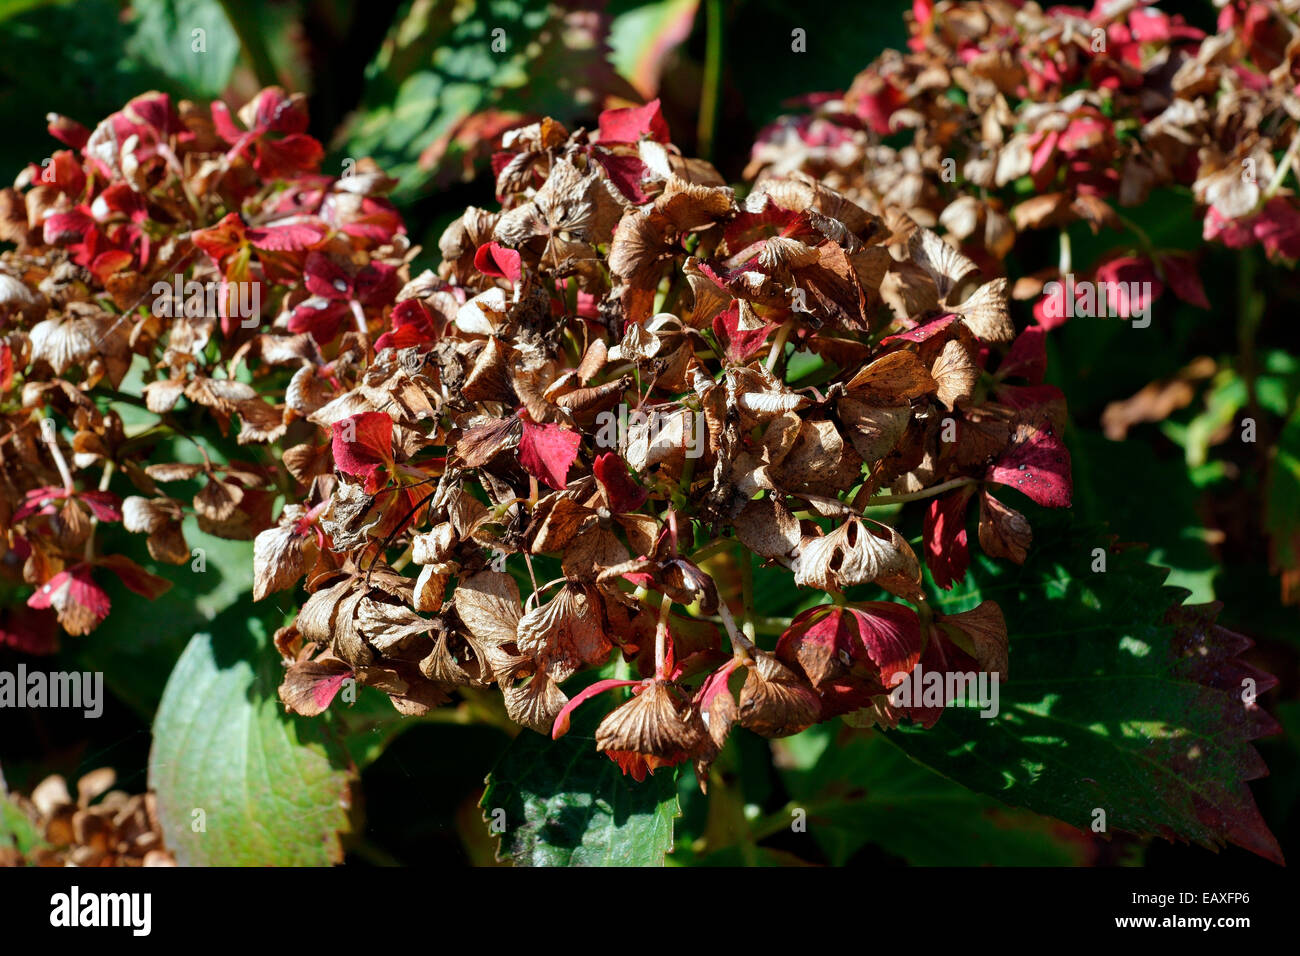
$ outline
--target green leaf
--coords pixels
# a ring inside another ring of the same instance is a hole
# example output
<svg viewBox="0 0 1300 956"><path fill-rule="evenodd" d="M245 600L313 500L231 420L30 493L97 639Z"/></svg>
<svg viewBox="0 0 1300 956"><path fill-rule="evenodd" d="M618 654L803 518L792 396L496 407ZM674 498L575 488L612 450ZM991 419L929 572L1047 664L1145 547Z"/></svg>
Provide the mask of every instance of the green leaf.
<svg viewBox="0 0 1300 956"><path fill-rule="evenodd" d="M1223 570L1212 548L1200 514L1201 497L1180 455L1158 453L1151 443L1131 438L1115 442L1097 432L1071 426L1065 440L1071 453L1074 488L1072 507L1077 521L1121 529L1127 539L1152 543L1146 559L1171 571L1167 584L1188 589L1194 602L1216 600L1215 580Z"/></svg>
<svg viewBox="0 0 1300 956"><path fill-rule="evenodd" d="M1139 547L1117 548L1103 535L1075 525L1069 516L1033 513L1035 544L1023 567L996 566L984 558L974 562L967 580L941 599L946 611L970 607L985 599L995 599L1005 613L1010 639L1010 675L1000 689L999 714L983 720L975 709L950 708L931 731L906 724L888 736L908 753L953 780L1007 803L1054 816L1079 828L1089 828L1103 810L1107 829L1193 841L1214 849L1230 841L1278 862L1282 855L1244 782L1267 773L1250 740L1276 731L1276 723L1258 707L1243 703L1243 687L1251 686L1261 694L1276 681L1236 659L1251 642L1214 624L1219 605L1181 606L1186 592L1162 586L1165 571L1147 563ZM1107 549L1105 572L1092 572L1096 548Z"/></svg>
<svg viewBox="0 0 1300 956"><path fill-rule="evenodd" d="M105 553L125 554L173 583L172 588L152 602L127 590L114 575L100 573L97 578L113 601L113 609L103 623L86 639L69 643L83 669L102 671L111 691L147 718L153 714L172 667L195 633L210 627L217 616L231 607L242 607L245 615L256 613L251 600L252 579L251 542L220 539L199 531L195 517L187 516L182 527L191 550L202 549L204 561L175 566L151 561L142 536L127 533L118 526L105 526L101 546ZM269 598L264 606L292 608L291 599L282 595ZM142 628L142 618L150 624Z"/></svg>
<svg viewBox="0 0 1300 956"><path fill-rule="evenodd" d="M0 0L0 21L7 19L37 8L67 2L67 0Z"/></svg>
<svg viewBox="0 0 1300 956"><path fill-rule="evenodd" d="M105 115L119 108L134 95L162 85L166 78L126 55L123 49L132 36L129 26L121 22L121 5L111 0L79 0L73 3L31 5L14 11L0 22L0 114L6 119L5 135L0 144L0 177L8 184L25 164L39 161L63 146L46 131L46 112L65 114L93 128Z"/></svg>
<svg viewBox="0 0 1300 956"><path fill-rule="evenodd" d="M673 770L661 770L640 783L624 775L610 759L595 750L592 737L593 721L580 713L571 732L556 742L526 729L514 740L488 778L480 805L489 827L504 814L498 857L520 866L662 866L673 845L673 822L680 814Z"/></svg>
<svg viewBox="0 0 1300 956"><path fill-rule="evenodd" d="M620 74L627 79L639 90L644 92L657 90L665 57L689 38L701 0L658 0L658 2L638 3L623 11L615 13L610 30L611 61Z"/></svg>
<svg viewBox="0 0 1300 956"><path fill-rule="evenodd" d="M579 18L544 0L434 0L410 5L406 15L394 25L374 61L369 65L362 105L345 138L344 155L372 157L400 182L393 195L398 202L408 202L432 186L471 177L476 165L483 163L497 134L526 117L550 116L565 123L597 106L611 93L635 99L637 93L610 65L606 16Z"/></svg>
<svg viewBox="0 0 1300 956"><path fill-rule="evenodd" d="M1206 407L1191 420L1181 442L1184 446L1187 464L1191 466L1199 466L1206 462L1214 436L1235 425L1239 412L1248 402L1248 390L1246 382L1232 368L1223 368L1215 377L1205 399Z"/></svg>
<svg viewBox="0 0 1300 956"><path fill-rule="evenodd" d="M343 746L329 733L325 722L287 715L276 694L283 672L269 641L269 626L238 605L215 622L212 631L194 636L169 679L154 725L148 779L157 796L158 813L167 846L181 865L328 865L342 860L340 834L348 832L354 770Z"/></svg>
<svg viewBox="0 0 1300 956"><path fill-rule="evenodd" d="M1082 834L1037 814L1009 809L990 797L978 794L950 781L917 762L879 735L862 733L837 737L838 724L825 724L780 742L782 775L792 798L790 807L775 814L765 831L790 830L793 808L805 809L807 830L834 865L842 865L863 846L872 843L914 865L1022 865L1045 866L1079 865L1088 861L1087 839Z"/></svg>
<svg viewBox="0 0 1300 956"><path fill-rule="evenodd" d="M173 80L180 88L193 95L203 97L218 97L228 84L240 52L239 40L220 3L215 0L135 0L132 6L139 16L135 35L127 47L127 52Z"/></svg>

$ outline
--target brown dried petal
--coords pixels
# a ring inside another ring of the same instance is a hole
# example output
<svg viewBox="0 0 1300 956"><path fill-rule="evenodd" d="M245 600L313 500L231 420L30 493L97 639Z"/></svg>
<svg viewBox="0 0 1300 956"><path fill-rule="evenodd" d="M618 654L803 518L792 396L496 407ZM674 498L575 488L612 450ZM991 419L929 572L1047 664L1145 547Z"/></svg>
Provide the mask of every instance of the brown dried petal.
<svg viewBox="0 0 1300 956"><path fill-rule="evenodd" d="M936 394L940 401L951 411L957 404L968 401L971 397L979 377L979 369L962 343L956 339L950 339L932 365L930 372L937 385Z"/></svg>
<svg viewBox="0 0 1300 956"><path fill-rule="evenodd" d="M568 582L550 602L529 611L519 620L517 645L521 652L532 657L557 681L562 682L583 666L600 664L607 658L612 646L604 631L602 616L603 604L595 587Z"/></svg>
<svg viewBox="0 0 1300 956"><path fill-rule="evenodd" d="M681 712L680 702L669 685L662 681L652 681L638 694L606 716L597 728L595 736L597 750L636 754L666 762L675 762L685 757L698 742L700 731L687 720Z"/></svg>
<svg viewBox="0 0 1300 956"><path fill-rule="evenodd" d="M955 308L963 317L964 322L978 338L985 342L994 343L1010 342L1015 336L1015 329L1007 303L1007 278L1000 277L980 286L962 303Z"/></svg>
<svg viewBox="0 0 1300 956"><path fill-rule="evenodd" d="M457 614L467 630L477 641L487 645L501 645L515 642L522 609L518 588L511 576L505 572L483 571L461 580L454 591L453 602Z"/></svg>
<svg viewBox="0 0 1300 956"><path fill-rule="evenodd" d="M932 377L915 353L907 350L897 350L874 360L856 373L845 386L845 391L859 401L880 405L897 405L929 393L937 387Z"/></svg>
<svg viewBox="0 0 1300 956"><path fill-rule="evenodd" d="M790 669L768 654L759 652L740 692L738 716L742 726L764 737L784 737L800 732L818 721L821 713L820 702L815 692Z"/></svg>
<svg viewBox="0 0 1300 956"><path fill-rule="evenodd" d="M798 521L788 508L770 494L763 498L750 501L734 519L734 527L737 536L743 544L755 553L766 558L788 558L798 547L802 538Z"/></svg>
<svg viewBox="0 0 1300 956"><path fill-rule="evenodd" d="M413 605L417 611L434 612L441 610L445 599L447 583L454 568L451 564L430 563L422 567L414 587L413 598Z"/></svg>
<svg viewBox="0 0 1300 956"><path fill-rule="evenodd" d="M404 605L364 597L358 604L356 624L369 644L382 654L391 655L410 644L410 639L427 633L435 627L436 622L423 617Z"/></svg>
<svg viewBox="0 0 1300 956"><path fill-rule="evenodd" d="M220 523L228 521L235 513L244 497L244 489L236 484L212 478L195 497L193 503L197 513L211 521Z"/></svg>
<svg viewBox="0 0 1300 956"><path fill-rule="evenodd" d="M539 671L525 683L516 683L505 689L503 693L507 714L512 720L537 732L549 736L556 718L568 700L556 681L544 671Z"/></svg>
<svg viewBox="0 0 1300 956"><path fill-rule="evenodd" d="M854 448L864 461L875 462L892 452L906 432L912 416L911 406L880 407L864 403L848 396L837 401L836 411Z"/></svg>
<svg viewBox="0 0 1300 956"><path fill-rule="evenodd" d="M308 717L316 717L326 709L315 690L321 682L336 679L351 672L349 665L339 659L327 658L320 661L297 661L289 665L279 689L280 699L291 712Z"/></svg>
<svg viewBox="0 0 1300 956"><path fill-rule="evenodd" d="M298 614L297 627L305 640L331 647L336 656L356 667L370 665L374 659L374 652L365 642L355 623L355 613L363 594L359 581L353 578L344 578L332 586L311 595Z"/></svg>
<svg viewBox="0 0 1300 956"><path fill-rule="evenodd" d="M908 245L913 261L926 271L933 280L940 300L950 298L966 279L976 274L978 269L975 263L954 248L933 231L922 228L914 232Z"/></svg>
<svg viewBox="0 0 1300 956"><path fill-rule="evenodd" d="M900 596L913 597L919 593L920 565L912 549L897 531L885 525L880 526L888 535L881 537L869 530L859 518L851 518L829 534L806 542L793 565L796 583L801 586L830 591L840 591L857 584L874 582Z"/></svg>
<svg viewBox="0 0 1300 956"><path fill-rule="evenodd" d="M984 490L980 499L979 542L985 553L992 557L1009 559L1018 564L1023 564L1032 539L1031 526L1025 517Z"/></svg>
<svg viewBox="0 0 1300 956"><path fill-rule="evenodd" d="M939 616L936 620L937 624L967 650L980 665L981 670L999 675L1005 681L1008 673L1008 634L1004 615L996 601L986 600L973 609L955 614Z"/></svg>

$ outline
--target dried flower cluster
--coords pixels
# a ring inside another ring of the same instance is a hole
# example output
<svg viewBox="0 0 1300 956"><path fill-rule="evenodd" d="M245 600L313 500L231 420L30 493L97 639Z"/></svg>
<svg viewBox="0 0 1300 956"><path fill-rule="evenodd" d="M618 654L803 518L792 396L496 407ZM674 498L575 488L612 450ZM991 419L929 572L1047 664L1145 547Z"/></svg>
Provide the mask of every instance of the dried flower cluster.
<svg viewBox="0 0 1300 956"><path fill-rule="evenodd" d="M680 157L654 104L603 113L595 135L547 120L509 133L494 163L500 212L471 208L441 237L441 267L414 278L397 296L389 342L365 369L331 383L310 419L329 427L333 469L257 543L259 590L289 587L302 575L313 595L276 641L291 662L281 696L300 713L320 713L350 677L384 690L405 713L439 704L456 688L497 685L513 721L557 736L568 729L571 709L607 688L630 687L633 695L599 724L595 745L635 776L688 760L703 774L735 723L767 736L787 735L839 714L855 713L893 725L903 714L932 725L943 707L894 707L887 694L919 661L927 670L1007 672L1005 623L994 602L947 618L929 611L918 557L894 526L863 513L866 506L928 498L925 556L938 586L949 587L967 571L966 510L978 502L981 546L991 555L1022 561L1032 533L1025 518L993 493L1004 484L1049 507L1069 504L1069 458L1060 440L1065 402L1042 378L1042 337L1014 335L1002 279L981 281L974 263L902 214L879 218L808 176L768 179L741 202L707 163ZM759 647L747 608L716 563L728 549L788 570L790 584L837 597L793 620L770 648ZM619 654L634 673L589 684L570 699L560 685ZM908 602L846 603L844 590L867 583ZM793 360L810 360L815 372L793 373ZM538 582L543 564L562 576Z"/></svg>
<svg viewBox="0 0 1300 956"><path fill-rule="evenodd" d="M165 849L151 794L135 795L112 789L116 778L112 768L100 768L85 775L77 781L77 796L74 801L63 777L54 774L38 784L29 797L0 792L0 801L6 801L31 824L41 842L24 853L16 847L0 847L0 866L69 866L92 867L132 866L174 866L174 860Z"/></svg>
<svg viewBox="0 0 1300 956"><path fill-rule="evenodd" d="M319 384L366 360L372 331L381 328L407 251L400 217L380 195L393 183L366 162L341 179L318 174L323 148L307 134L302 98L268 88L234 117L220 101L207 110L154 93L137 97L91 131L70 119L51 115L50 132L69 147L21 174L15 187L0 191L0 238L16 247L0 255L0 531L6 539L5 575L35 587L24 613L10 612L0 626L6 641L29 651L50 650L54 640L53 613L68 634L88 634L108 615L111 600L96 579L106 571L145 597L155 597L169 584L125 556L99 550L95 527L118 522L147 537L148 551L156 561L183 565L192 559L180 525L185 514L195 514L204 532L248 540L270 524L275 492L288 483L280 465L263 451L251 462L213 463L201 444L185 463L166 460L163 443L201 431L227 435L238 422L237 444L258 446L281 438L312 410ZM126 429L119 410L126 404L145 406L157 420L145 428ZM288 473L305 475L314 467L310 447L283 451ZM124 498L109 487L119 473L136 493Z"/></svg>
<svg viewBox="0 0 1300 956"><path fill-rule="evenodd" d="M1021 232L1085 221L1093 229L1124 226L1118 207L1139 206L1161 187L1191 188L1203 219L1203 237L1236 248L1260 243L1270 257L1300 258L1300 202L1281 185L1294 160L1300 119L1300 9L1292 2L1234 0L1221 5L1217 34L1208 35L1140 0L1098 3L1091 9L985 0L979 3L917 3L911 16L909 52L888 51L859 75L843 96L814 96L811 112L782 119L763 131L752 153L751 175L809 172L874 212L886 203L903 207L918 223L941 226L984 269L997 272ZM1139 230L1140 250L1118 250L1097 266L1098 280L1150 281L1158 296L1166 286L1187 302L1209 308L1190 256L1153 249ZM1018 277L1013 298L1038 296L1048 275ZM1040 299L1034 313L1047 328L1065 319ZM907 145L886 144L910 133ZM1066 251L1059 271L1072 268Z"/></svg>
<svg viewBox="0 0 1300 956"><path fill-rule="evenodd" d="M634 776L689 760L703 774L734 724L777 737L843 713L892 725L904 716L932 726L943 706L895 705L887 694L910 670L1007 672L1005 624L995 603L945 617L926 604L921 559L875 506L926 499L924 559L940 588L967 573L966 512L978 508L980 546L992 556L1023 562L1032 535L1027 520L994 490L1005 485L1048 507L1070 503L1063 396L1045 384L1042 330L1015 334L1002 278L984 279L972 260L897 209L875 214L808 175L768 176L741 201L711 166L676 151L657 105L605 112L594 135L547 120L507 133L493 164L501 210L470 209L442 236L440 268L410 278L401 221L379 194L391 183L366 162L351 177L322 177L299 100L267 89L233 120L220 102L207 111L154 94L137 99L91 132L57 117L50 128L71 146L0 195L0 222L17 248L0 258L5 360L4 527L11 549L7 572L32 585L31 608L53 608L69 633L88 633L110 610L93 572L104 568L148 596L161 581L128 559L96 548L95 525L122 520L161 562L188 558L179 521L192 511L208 533L254 539L255 598L303 584L311 596L275 641L288 666L281 696L298 713L320 714L350 679L385 691L402 713L423 713L460 688L498 687L511 719L541 732L564 733L573 707L611 686L633 691L598 727L596 745ZM723 572L728 549L786 570L791 585L835 598L798 616L762 648L748 599ZM210 421L250 450L251 462L177 461L163 437L189 437ZM619 656L626 678L596 681L570 699L560 685ZM135 398L158 422L128 435L114 406ZM900 600L848 601L845 590L870 583ZM215 291L216 312L190 288ZM536 569L555 568L561 577L538 583Z"/></svg>

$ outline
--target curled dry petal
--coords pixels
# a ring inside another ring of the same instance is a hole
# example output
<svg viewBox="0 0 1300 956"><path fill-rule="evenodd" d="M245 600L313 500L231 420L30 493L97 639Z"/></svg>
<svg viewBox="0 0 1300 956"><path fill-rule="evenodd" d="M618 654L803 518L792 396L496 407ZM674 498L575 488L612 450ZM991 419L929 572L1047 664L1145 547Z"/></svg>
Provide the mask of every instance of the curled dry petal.
<svg viewBox="0 0 1300 956"><path fill-rule="evenodd" d="M700 742L701 730L686 718L686 704L667 681L654 680L648 683L638 694L605 717L596 729L596 748L618 763L625 773L640 781L659 768L673 765L688 759Z"/></svg>
<svg viewBox="0 0 1300 956"><path fill-rule="evenodd" d="M608 657L612 645L604 630L604 603L595 587L567 581L552 600L524 614L517 626L517 644L520 651L536 660L539 666L556 681L562 682L583 666L598 665Z"/></svg>
<svg viewBox="0 0 1300 956"><path fill-rule="evenodd" d="M901 596L914 597L919 594L920 569L918 559L904 538L893 528L881 525L882 535L868 528L862 519L854 517L847 520L829 534L807 541L793 565L796 584L831 591L841 591L854 585L873 582Z"/></svg>
<svg viewBox="0 0 1300 956"><path fill-rule="evenodd" d="M758 653L741 691L738 707L738 719L742 726L764 737L784 737L800 732L820 720L821 707L817 695L795 672L781 663L772 655Z"/></svg>
<svg viewBox="0 0 1300 956"><path fill-rule="evenodd" d="M982 490L980 500L979 537L981 547L985 553L993 557L1008 559L1023 565L1032 539L1032 530L1029 523L1021 513L1003 503L987 491Z"/></svg>

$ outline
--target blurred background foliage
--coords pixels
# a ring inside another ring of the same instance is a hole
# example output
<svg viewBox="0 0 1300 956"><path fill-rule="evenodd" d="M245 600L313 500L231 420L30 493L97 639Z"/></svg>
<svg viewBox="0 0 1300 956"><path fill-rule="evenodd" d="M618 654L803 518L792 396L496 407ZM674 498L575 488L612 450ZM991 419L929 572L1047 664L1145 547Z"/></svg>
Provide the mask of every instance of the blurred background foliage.
<svg viewBox="0 0 1300 956"><path fill-rule="evenodd" d="M904 0L843 3L820 0L676 0L573 3L536 0L0 0L0 174L7 181L54 150L44 115L61 112L90 126L140 92L159 88L178 98L223 98L237 107L268 82L308 93L313 133L328 146L325 172L369 155L400 180L395 199L421 252L416 267L436 266L439 233L467 207L494 202L487 160L502 130L543 115L590 128L601 109L658 97L682 152L711 158L729 181L738 182L756 132L800 96L844 87L882 50L905 43ZM1071 410L1076 522L1150 544L1148 555L1197 601L1224 600L1221 622L1258 642L1252 661L1281 677L1279 690L1264 700L1288 732L1258 745L1273 773L1252 788L1284 851L1300 845L1291 810L1300 800L1296 609L1282 606L1260 522L1300 529L1300 415L1300 368L1292 322L1299 292L1285 272L1215 246L1202 273L1210 302L1233 304L1207 313L1183 305L1138 337L1121 323L1074 322L1052 334L1050 380L1065 390ZM738 729L718 765L719 785L703 800L690 773L679 774L675 862L690 864L884 863L889 864L1181 864L1204 860L1204 850L1119 836L1108 842L965 789L912 760L886 736L851 733L836 721L774 745ZM154 607L137 600L135 617L116 614L88 640L65 640L56 668L105 669L112 697L98 722L55 711L22 714L4 735L6 783L27 790L49 771L70 777L110 764L127 791L144 789L152 717L171 669L193 634L206 628L220 647L222 622L253 621L247 543L212 540L187 527L187 539L208 550L208 574L173 573L176 586ZM492 863L495 848L477 807L485 776L511 743L509 722L474 698L396 729L390 712L364 697L335 726L362 773L366 823L348 843L351 863ZM1159 423L1134 426L1118 441L1100 424L1106 406L1182 369L1200 355L1217 363L1209 393ZM1200 246L1188 210L1151 204L1133 218L1163 248ZM1253 405L1286 425L1252 445L1231 441L1209 452ZM790 615L809 595L760 586L760 615ZM1073 235L1077 262L1087 261L1125 237ZM1048 242L1013 264L1025 275L1051 262L1056 248ZM792 806L816 806L808 834L790 830ZM1235 846L1222 852L1233 863L1268 865ZM1189 18L1210 27L1214 13L1208 2ZM795 30L806 30L806 54L791 51ZM1240 358L1244 349L1255 386L1245 388ZM11 667L18 655L0 647L0 667ZM1259 454L1281 441L1276 461Z"/></svg>

